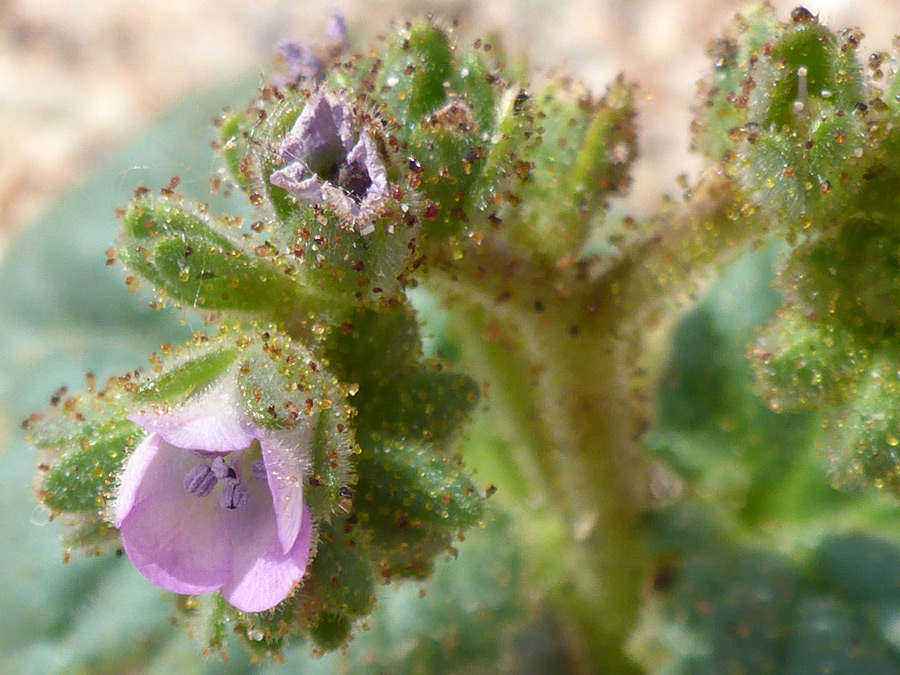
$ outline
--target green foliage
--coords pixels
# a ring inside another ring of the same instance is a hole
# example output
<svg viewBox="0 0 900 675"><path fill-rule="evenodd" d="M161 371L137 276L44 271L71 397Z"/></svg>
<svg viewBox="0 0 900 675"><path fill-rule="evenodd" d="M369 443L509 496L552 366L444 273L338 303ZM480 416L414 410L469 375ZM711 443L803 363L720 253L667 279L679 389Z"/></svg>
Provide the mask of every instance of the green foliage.
<svg viewBox="0 0 900 675"><path fill-rule="evenodd" d="M620 77L600 100L595 101L588 92L569 82L552 82L534 95L532 103L524 96L515 102L519 116L527 118L539 131L540 142L527 145L517 168L528 176L516 193L520 207L503 218L510 221L511 235L526 248L536 250L554 261L578 254L586 239L591 225L606 207L606 198L625 192L630 184L630 167L637 153L633 88Z"/></svg>
<svg viewBox="0 0 900 675"><path fill-rule="evenodd" d="M258 247L253 254L243 250L222 232L223 227L214 225L200 210L168 198L161 201L140 200L133 202L123 218L125 242L120 252L123 262L134 272L156 286L158 290L184 306L207 309L226 309L249 312L283 311L297 303L297 291L282 270L266 261L267 249Z"/></svg>
<svg viewBox="0 0 900 675"><path fill-rule="evenodd" d="M362 545L359 539L361 533L354 529L355 517L336 517L319 529L319 540L311 571L311 588L307 590L313 595L320 594L323 609L332 614L352 618L366 615L374 602L374 585L373 574L367 560L356 551L357 545Z"/></svg>
<svg viewBox="0 0 900 675"><path fill-rule="evenodd" d="M49 468L40 489L40 494L46 506L56 512L78 513L102 510L116 488L118 476L125 459L141 435L140 430L133 427L117 435L113 435L91 442L85 438L78 450L68 453Z"/></svg>
<svg viewBox="0 0 900 675"><path fill-rule="evenodd" d="M858 344L855 334L844 326L817 320L815 314L802 312L795 306L782 309L760 338L754 351L754 362L760 390L775 411L817 410L827 406L839 406L853 396L871 366L871 354L876 348Z"/></svg>
<svg viewBox="0 0 900 675"><path fill-rule="evenodd" d="M900 651L884 620L899 609L895 583L888 589L882 585L896 577L895 566L900 546L886 539L836 534L823 540L811 553L808 562L799 564L788 556L731 538L721 526L687 510L676 510L658 515L660 563L655 580L655 611L665 613L664 623L643 627L655 631L657 647L669 652L650 667L654 671L668 674L742 672L805 673L895 673L900 665ZM660 620L663 614L647 614L646 621Z"/></svg>
<svg viewBox="0 0 900 675"><path fill-rule="evenodd" d="M723 160L749 196L780 225L802 231L812 225L822 227L855 194L863 174L869 137L864 80L855 52L862 34L851 30L835 33L819 23L817 18L805 11L793 13L790 23L780 24L769 4L744 9L730 33L714 48L715 70L700 89L705 98L694 127L698 145L716 160Z"/></svg>
<svg viewBox="0 0 900 675"><path fill-rule="evenodd" d="M441 457L426 445L396 441L379 442L374 438L360 437L362 451L356 461L358 480L354 504L362 525L373 534L373 544L383 551L382 567L387 574L425 576L430 572L432 556L449 546L450 533L463 530L475 524L483 516L483 497L457 462Z"/></svg>

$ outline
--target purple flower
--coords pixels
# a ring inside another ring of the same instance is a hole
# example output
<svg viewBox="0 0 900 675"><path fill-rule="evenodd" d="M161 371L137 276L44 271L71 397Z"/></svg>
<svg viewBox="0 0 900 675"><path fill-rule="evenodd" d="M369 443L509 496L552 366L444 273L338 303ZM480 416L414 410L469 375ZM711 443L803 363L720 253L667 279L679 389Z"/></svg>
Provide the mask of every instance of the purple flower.
<svg viewBox="0 0 900 675"><path fill-rule="evenodd" d="M331 41L346 46L349 41L349 32L343 14L337 11L332 11L330 15L328 25L326 29L326 34Z"/></svg>
<svg viewBox="0 0 900 675"><path fill-rule="evenodd" d="M302 79L313 81L318 79L324 73L324 62L311 49L299 41L286 40L278 42L275 46L275 50L284 60L289 70L289 80L296 83Z"/></svg>
<svg viewBox="0 0 900 675"><path fill-rule="evenodd" d="M150 432L127 459L113 511L114 524L120 529L125 550L135 567L150 581L174 593L197 595L220 590L226 601L244 612L258 612L270 609L286 598L304 575L309 557L312 531L311 517L303 501L304 470L313 437L312 425L299 425L292 429L274 430L256 427L244 411L239 388L233 376L223 378L207 390L175 408L155 407L128 415L128 419Z"/></svg>
<svg viewBox="0 0 900 675"><path fill-rule="evenodd" d="M374 231L374 221L378 216L381 205L388 192L386 170L373 139L365 128L356 136L354 129L354 114L350 106L326 93L319 93L309 100L279 149L278 154L287 164L270 176L271 183L283 188L301 200L311 204L324 202L340 217L355 226L361 234L369 234Z"/></svg>
<svg viewBox="0 0 900 675"><path fill-rule="evenodd" d="M302 80L313 81L320 80L324 74L326 67L326 63L333 63L349 45L349 34L344 17L340 12L332 11L325 32L330 44L314 46L295 40L282 40L275 44L276 53L285 61L289 71L289 76L286 82L282 80L275 82L280 85L300 82Z"/></svg>

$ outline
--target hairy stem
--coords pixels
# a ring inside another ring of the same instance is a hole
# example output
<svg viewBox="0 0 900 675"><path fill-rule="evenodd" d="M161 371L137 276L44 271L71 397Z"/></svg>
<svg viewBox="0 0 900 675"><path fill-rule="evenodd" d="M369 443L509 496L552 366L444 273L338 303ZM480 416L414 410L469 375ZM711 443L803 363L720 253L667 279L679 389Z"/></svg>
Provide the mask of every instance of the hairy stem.
<svg viewBox="0 0 900 675"><path fill-rule="evenodd" d="M461 260L439 261L433 267L427 282L445 301L456 320L465 355L476 376L487 384L494 411L505 418L516 452L536 495L544 495L547 536L526 535L536 568L550 587L549 599L564 615L579 665L584 672L636 672L621 649L639 609L646 559L637 530L646 502L647 462L635 444L636 429L622 359L625 351L613 327L615 318L611 303L598 302L593 283L536 261L516 257L507 250L484 248L469 248Z"/></svg>

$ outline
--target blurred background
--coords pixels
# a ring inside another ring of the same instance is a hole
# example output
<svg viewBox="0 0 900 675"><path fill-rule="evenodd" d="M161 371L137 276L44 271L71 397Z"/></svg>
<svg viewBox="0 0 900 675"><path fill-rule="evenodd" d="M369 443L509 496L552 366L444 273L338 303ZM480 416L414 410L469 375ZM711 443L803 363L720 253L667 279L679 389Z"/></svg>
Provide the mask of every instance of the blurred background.
<svg viewBox="0 0 900 675"><path fill-rule="evenodd" d="M157 0L3 0L0 4L0 205L0 252L11 235L52 204L57 197L75 185L154 118L186 94L271 67L273 43L282 38L316 41L333 9L344 13L357 42L388 29L388 19L428 13L459 20L461 39L500 34L509 52L529 59L536 68L573 73L598 94L619 71L641 84L642 160L637 169L632 211L650 213L662 192L677 192L676 174L695 170L697 163L687 157L689 110L695 83L707 66L705 51L739 3L735 0L440 0L368 0L364 2L326 0L235 0L164 2ZM886 1L822 0L808 7L835 28L858 24L867 35L862 52L889 48L895 26L900 26L900 3ZM781 0L774 3L784 19L797 2Z"/></svg>

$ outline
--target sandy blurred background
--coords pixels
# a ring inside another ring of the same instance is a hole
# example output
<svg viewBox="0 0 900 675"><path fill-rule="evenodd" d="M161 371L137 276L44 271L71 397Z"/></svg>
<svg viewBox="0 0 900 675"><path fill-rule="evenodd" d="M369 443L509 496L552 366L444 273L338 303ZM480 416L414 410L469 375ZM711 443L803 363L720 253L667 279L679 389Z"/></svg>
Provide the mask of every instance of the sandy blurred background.
<svg viewBox="0 0 900 675"><path fill-rule="evenodd" d="M642 154L632 204L637 210L650 211L664 192L677 193L675 174L696 171L696 161L687 156L689 111L696 81L707 68L705 49L741 2L730 0L435 0L420 3L409 0L179 0L0 0L0 253L13 235L159 114L186 93L266 68L273 62L272 44L288 36L315 42L333 8L342 12L356 38L387 31L389 19L429 13L460 20L460 35L467 39L499 31L511 52L527 56L536 67L573 72L598 93L620 70L641 84ZM833 27L859 25L867 35L862 53L889 48L892 35L900 31L900 3L889 0L824 0L807 6ZM785 20L796 1L774 2Z"/></svg>

